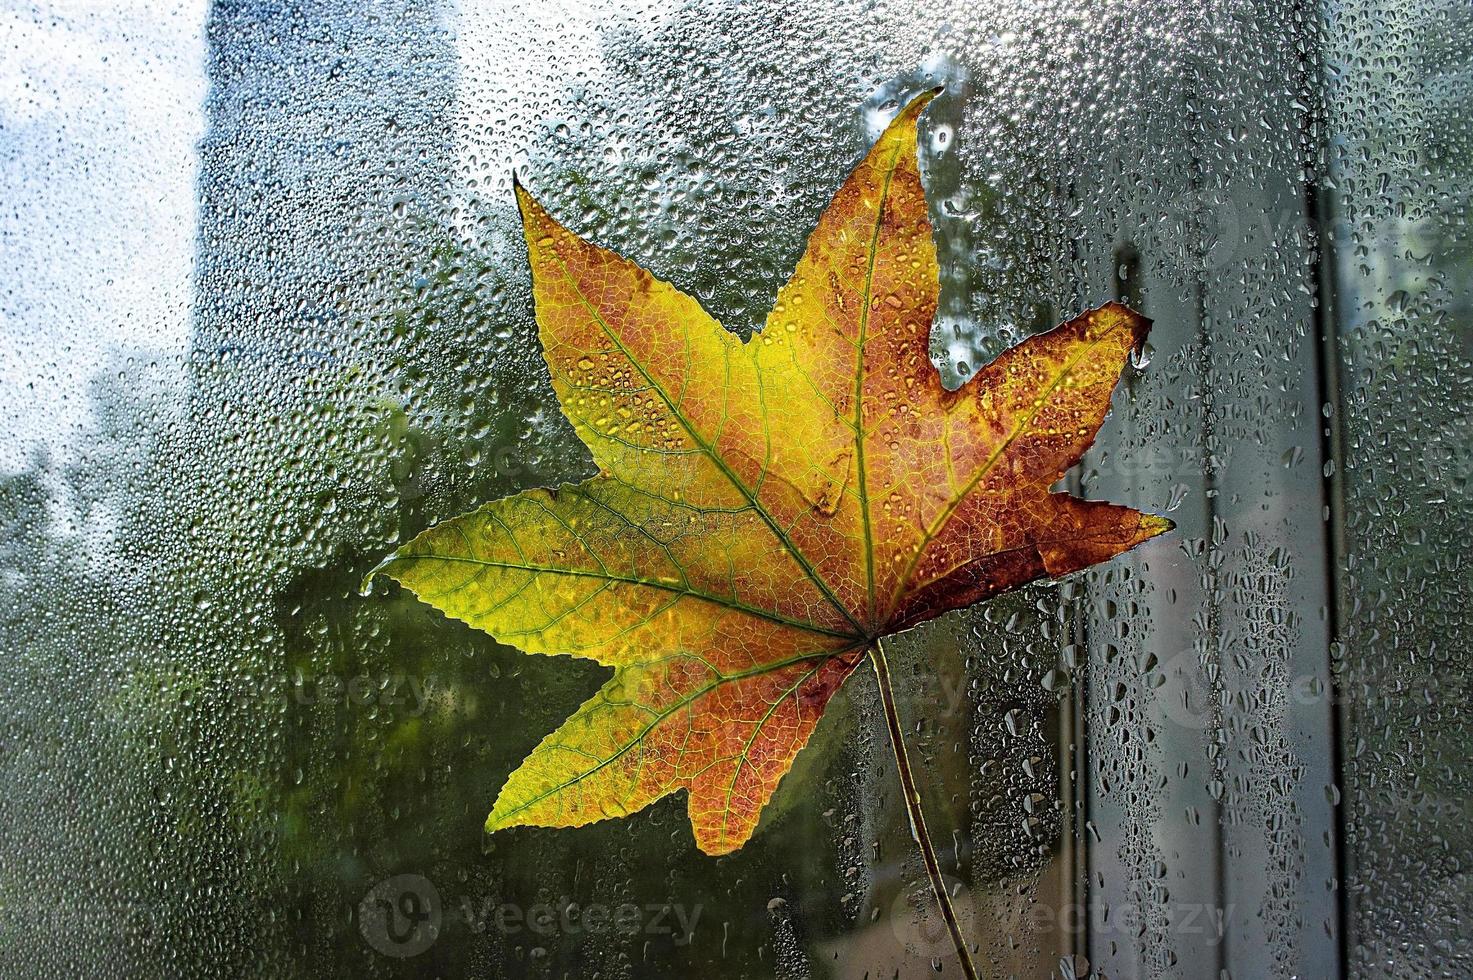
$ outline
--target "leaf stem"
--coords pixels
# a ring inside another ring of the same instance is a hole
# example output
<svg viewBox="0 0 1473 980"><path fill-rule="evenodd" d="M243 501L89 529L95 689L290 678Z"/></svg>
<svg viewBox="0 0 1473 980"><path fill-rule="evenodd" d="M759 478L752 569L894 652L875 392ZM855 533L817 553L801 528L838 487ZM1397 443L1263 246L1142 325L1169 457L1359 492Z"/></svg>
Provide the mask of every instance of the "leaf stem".
<svg viewBox="0 0 1473 980"><path fill-rule="evenodd" d="M878 682L884 713L902 787L912 835L920 849L934 895L942 913L967 980L978 980L978 975L959 925L924 818L920 796L910 764L896 705L888 663L881 642L877 637L869 651Z"/></svg>

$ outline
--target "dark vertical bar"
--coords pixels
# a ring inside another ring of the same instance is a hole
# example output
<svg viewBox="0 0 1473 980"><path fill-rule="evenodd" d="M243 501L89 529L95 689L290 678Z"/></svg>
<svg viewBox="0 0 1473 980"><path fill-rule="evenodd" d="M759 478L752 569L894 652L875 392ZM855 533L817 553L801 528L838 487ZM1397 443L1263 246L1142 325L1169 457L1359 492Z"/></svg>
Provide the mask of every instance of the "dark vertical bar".
<svg viewBox="0 0 1473 980"><path fill-rule="evenodd" d="M1301 148L1304 155L1303 206L1316 252L1310 271L1314 303L1314 317L1319 342L1316 366L1316 389L1324 423L1320 427L1320 458L1332 466L1328 474L1322 466L1320 484L1323 512L1327 527L1324 572L1328 594L1326 664L1332 698L1330 744L1331 764L1337 789L1345 784L1345 733L1353 728L1351 699L1344 694L1335 661L1343 642L1345 594L1341 571L1347 566L1344 476L1343 402L1340 375L1341 356L1335 283L1338 260L1333 232L1327 217L1333 210L1320 187L1328 165L1329 81L1324 62L1323 11L1318 0L1295 0L1295 13L1307 34L1306 43L1299 47L1300 90L1306 94L1307 109L1299 115ZM1341 976L1348 975L1353 921L1347 884L1352 873L1347 838L1346 797L1342 790L1334 808L1333 853L1336 881L1336 942Z"/></svg>

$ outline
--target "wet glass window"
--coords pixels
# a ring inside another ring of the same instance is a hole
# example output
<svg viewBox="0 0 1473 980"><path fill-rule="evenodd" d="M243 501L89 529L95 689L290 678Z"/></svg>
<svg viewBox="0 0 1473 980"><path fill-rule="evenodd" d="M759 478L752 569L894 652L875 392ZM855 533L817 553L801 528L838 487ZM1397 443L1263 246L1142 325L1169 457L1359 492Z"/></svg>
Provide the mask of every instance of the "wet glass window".
<svg viewBox="0 0 1473 980"><path fill-rule="evenodd" d="M836 189L911 97L943 86L920 122L918 153L941 272L928 356L948 388L964 384L1008 347L1109 300L1153 319L1096 442L1059 488L1171 517L1176 531L1114 560L944 615L888 641L896 704L946 889L982 977L1463 977L1473 966L1468 563L1473 475L1473 8L1444 0L1084 4L858 0L632 0L601 4L453 0L50 2L0 10L0 792L0 974L9 977L964 977L912 834L874 673L859 670L834 697L743 849L715 858L697 848L680 793L627 817L574 828L483 830L507 775L608 679L593 661L526 654L365 573L422 531L499 497L589 479L598 469L561 409L542 355L514 176L565 225L688 293L741 338L758 332Z"/></svg>

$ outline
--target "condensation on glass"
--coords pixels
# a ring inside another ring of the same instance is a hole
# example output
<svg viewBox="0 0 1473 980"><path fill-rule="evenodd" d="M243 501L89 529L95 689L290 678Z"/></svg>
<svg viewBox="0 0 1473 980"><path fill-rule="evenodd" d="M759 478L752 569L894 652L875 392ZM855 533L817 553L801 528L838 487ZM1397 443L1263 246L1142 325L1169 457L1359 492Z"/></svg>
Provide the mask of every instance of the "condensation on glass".
<svg viewBox="0 0 1473 980"><path fill-rule="evenodd" d="M955 614L898 638L893 654L940 855L985 975L1085 977L1458 976L1470 969L1469 719L1470 345L1473 323L1473 12L1448 2L1014 4L851 0L594 4L406 1L71 3L14 6L0 17L0 229L1 445L0 973L9 976L957 977L909 836L871 680L859 674L834 706L746 850L716 861L696 853L678 801L579 831L480 833L494 791L519 758L600 683L597 667L518 654L385 587L360 595L360 576L395 543L486 498L585 476L591 464L557 410L539 355L511 184L514 171L573 228L671 279L744 335L758 325L830 194L907 95L944 83L923 127L922 153L944 277L932 352L947 384L958 385L1006 345L1104 299L1125 299L1157 322L1072 489L1172 515L1176 536L1088 573Z"/></svg>

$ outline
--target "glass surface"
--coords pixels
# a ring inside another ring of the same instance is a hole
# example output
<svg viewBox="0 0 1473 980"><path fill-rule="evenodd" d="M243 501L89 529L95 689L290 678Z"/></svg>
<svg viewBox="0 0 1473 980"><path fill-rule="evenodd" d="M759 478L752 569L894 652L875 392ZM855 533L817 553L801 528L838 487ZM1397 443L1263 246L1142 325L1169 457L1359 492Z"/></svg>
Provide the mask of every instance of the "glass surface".
<svg viewBox="0 0 1473 980"><path fill-rule="evenodd" d="M835 701L745 849L715 860L695 849L681 798L579 830L481 831L494 794L515 765L603 681L593 663L524 655L363 574L398 543L487 499L588 476L593 465L557 408L537 342L513 171L568 225L689 291L738 334L757 329L833 191L908 96L944 83L922 124L921 155L943 276L932 358L953 387L1013 342L1110 298L1137 306L1156 326L1071 490L1172 516L1176 534L1090 571L957 612L897 637L890 654L933 837L985 977L1409 977L1466 975L1473 959L1466 554L1473 521L1473 231L1473 7L1451 2L1013 4L875 0L558 3L415 1L95 3L0 4L0 492L0 975L8 977L960 977L909 832L872 675L859 671Z"/></svg>

